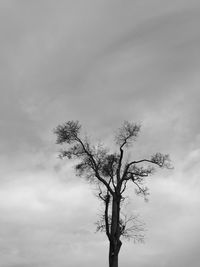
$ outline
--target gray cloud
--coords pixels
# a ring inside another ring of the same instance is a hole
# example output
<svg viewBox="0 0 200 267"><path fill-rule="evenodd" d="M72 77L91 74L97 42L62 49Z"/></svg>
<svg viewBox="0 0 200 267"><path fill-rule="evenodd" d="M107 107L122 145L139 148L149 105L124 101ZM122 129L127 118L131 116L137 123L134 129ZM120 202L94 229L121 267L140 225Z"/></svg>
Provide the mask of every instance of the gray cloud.
<svg viewBox="0 0 200 267"><path fill-rule="evenodd" d="M0 139L1 152L0 169L0 264L6 267L29 266L33 267L58 266L101 266L107 263L107 242L103 236L94 234L98 204L87 186L76 178L72 172L72 164L57 160L56 153L59 148L54 145L55 141L52 130L58 123L71 119L79 119L88 132L110 144L113 132L124 119L142 122L143 128L141 134L134 148L134 156L147 155L160 150L171 154L176 170L159 174L148 184L152 193L148 204L134 197L133 204L129 205L130 210L138 211L147 223L148 232L146 244L140 245L129 243L123 246L120 261L121 265L142 267L147 266L198 266L199 260L198 246L199 216L199 147L200 141L198 117L199 111L199 75L200 63L199 48L200 44L199 15L200 6L198 1L122 1L58 1L11 1L1 1L0 17L1 33L0 68L1 72Z"/></svg>

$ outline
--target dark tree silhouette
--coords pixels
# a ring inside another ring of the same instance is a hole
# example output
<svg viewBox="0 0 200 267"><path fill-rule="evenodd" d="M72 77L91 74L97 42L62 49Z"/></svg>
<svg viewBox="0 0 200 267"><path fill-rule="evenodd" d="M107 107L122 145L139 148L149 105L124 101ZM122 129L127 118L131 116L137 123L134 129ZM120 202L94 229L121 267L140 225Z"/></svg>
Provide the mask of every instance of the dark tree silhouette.
<svg viewBox="0 0 200 267"><path fill-rule="evenodd" d="M98 192L98 197L104 202L104 211L97 223L97 230L105 232L109 241L109 267L118 267L118 256L122 244L121 237L129 238L133 237L142 241L143 237L142 231L143 229L136 216L127 217L121 210L124 199L124 193L129 182L132 182L136 187L136 193L146 197L148 194L148 189L144 184L145 178L153 174L155 170L155 167L165 168L170 168L170 160L168 155L157 153L148 159L127 160L125 156L125 151L136 139L140 130L140 125L125 121L121 128L118 131L115 137L115 141L117 148L117 152L109 153L109 150L100 144L96 145L92 145L89 139L80 135L81 126L78 121L69 121L61 125L58 125L54 131L57 137L57 143L62 145L67 144L68 146L61 150L60 155L61 158L75 159L75 168L77 175L83 176L96 185Z"/></svg>

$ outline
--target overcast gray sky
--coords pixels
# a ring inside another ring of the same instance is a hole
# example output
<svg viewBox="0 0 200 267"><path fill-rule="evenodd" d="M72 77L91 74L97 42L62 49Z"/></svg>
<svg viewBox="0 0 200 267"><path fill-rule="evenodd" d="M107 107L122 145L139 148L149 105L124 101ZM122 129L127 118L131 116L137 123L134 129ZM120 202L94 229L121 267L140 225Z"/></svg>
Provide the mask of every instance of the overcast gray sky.
<svg viewBox="0 0 200 267"><path fill-rule="evenodd" d="M1 81L0 100L0 222L0 267L44 267L107 266L108 243L104 235L95 234L95 223L99 209L99 204L89 186L73 174L72 164L57 159L58 149L52 131L58 124L71 119L79 119L85 130L95 138L111 145L113 131L125 120L142 123L142 132L133 150L135 157L146 156L158 151L170 154L175 167L173 171L160 172L148 183L151 194L147 203L135 196L133 190L128 207L129 211L139 213L147 228L145 244L124 243L120 255L120 266L155 267L198 267L200 263L199 247L200 243L200 127L199 119L200 109L200 50L200 2L196 0L120 0L64 0L52 1L0 0L0 7L0 77Z"/></svg>

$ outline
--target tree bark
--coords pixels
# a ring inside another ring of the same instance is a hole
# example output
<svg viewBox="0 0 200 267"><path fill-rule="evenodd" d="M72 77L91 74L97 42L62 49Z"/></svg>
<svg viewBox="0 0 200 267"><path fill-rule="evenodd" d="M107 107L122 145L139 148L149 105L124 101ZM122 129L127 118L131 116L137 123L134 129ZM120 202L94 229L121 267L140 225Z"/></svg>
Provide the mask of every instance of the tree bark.
<svg viewBox="0 0 200 267"><path fill-rule="evenodd" d="M109 254L109 267L118 267L118 257L121 245L122 244L120 240L118 244L118 248L116 251L112 243L110 241Z"/></svg>
<svg viewBox="0 0 200 267"><path fill-rule="evenodd" d="M109 258L109 267L118 267L118 255L114 254L116 255L112 255L112 249L110 245Z"/></svg>
<svg viewBox="0 0 200 267"><path fill-rule="evenodd" d="M109 267L118 267L118 256L122 243L120 240L120 196L118 199L115 195L112 200L112 211L111 230L109 251Z"/></svg>

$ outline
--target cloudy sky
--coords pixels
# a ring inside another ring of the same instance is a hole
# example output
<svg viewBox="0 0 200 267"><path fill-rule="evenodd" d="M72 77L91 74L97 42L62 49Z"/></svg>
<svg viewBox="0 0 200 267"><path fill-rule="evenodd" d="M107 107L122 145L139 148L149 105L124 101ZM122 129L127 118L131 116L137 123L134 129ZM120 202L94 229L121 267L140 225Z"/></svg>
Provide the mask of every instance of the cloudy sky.
<svg viewBox="0 0 200 267"><path fill-rule="evenodd" d="M133 150L135 157L146 156L158 151L170 154L175 168L157 173L148 184L151 193L148 204L134 195L134 191L130 191L130 200L128 206L129 213L139 213L147 228L145 244L124 243L120 255L120 266L155 267L197 267L200 263L199 247L200 243L200 164L200 124L199 120L200 108L200 51L200 2L196 0L122 0L64 0L53 1L49 0L0 0L0 77L1 81L0 102L0 267L74 267L107 266L108 243L104 235L95 234L95 221L99 212L99 204L87 183L74 175L72 165L57 158L58 151L52 129L62 122L77 118L82 124L84 129L96 140L100 139L111 145L113 133L121 124L125 120L142 123L142 132Z"/></svg>

